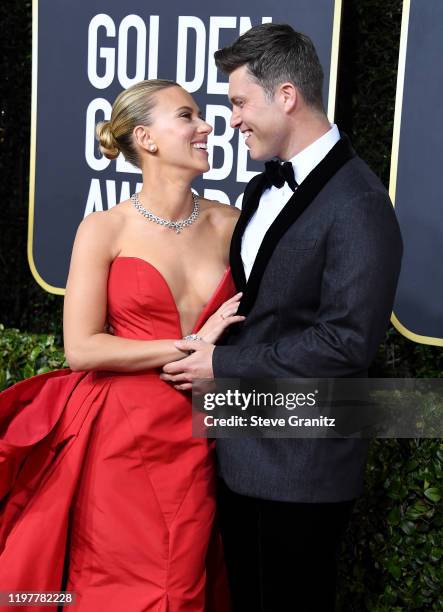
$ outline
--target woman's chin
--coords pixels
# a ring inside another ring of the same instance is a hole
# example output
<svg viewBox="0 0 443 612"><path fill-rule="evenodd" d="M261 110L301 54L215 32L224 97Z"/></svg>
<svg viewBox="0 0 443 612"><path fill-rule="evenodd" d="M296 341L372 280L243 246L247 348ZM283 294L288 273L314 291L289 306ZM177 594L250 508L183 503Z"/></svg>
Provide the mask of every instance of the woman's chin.
<svg viewBox="0 0 443 612"><path fill-rule="evenodd" d="M195 163L189 166L185 166L181 165L181 171L192 177L197 177L209 171L210 167L208 162L203 161L197 164Z"/></svg>
<svg viewBox="0 0 443 612"><path fill-rule="evenodd" d="M200 174L202 174L207 172L210 170L210 166L208 161L202 161L198 166L198 170L196 167L196 171Z"/></svg>

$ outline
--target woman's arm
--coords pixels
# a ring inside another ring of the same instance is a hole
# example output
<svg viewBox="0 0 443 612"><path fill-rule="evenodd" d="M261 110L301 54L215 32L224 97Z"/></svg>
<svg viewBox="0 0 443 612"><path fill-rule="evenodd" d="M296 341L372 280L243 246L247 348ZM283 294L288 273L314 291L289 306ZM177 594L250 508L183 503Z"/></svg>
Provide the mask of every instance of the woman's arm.
<svg viewBox="0 0 443 612"><path fill-rule="evenodd" d="M121 226L121 219L104 212L98 212L90 215L80 224L74 244L64 303L64 341L66 358L72 370L107 370L128 372L160 367L169 362L184 358L186 354L176 348L173 340L160 340L144 341L121 338L104 333L107 314L107 285L109 269L113 259L118 255L116 249L118 231Z"/></svg>

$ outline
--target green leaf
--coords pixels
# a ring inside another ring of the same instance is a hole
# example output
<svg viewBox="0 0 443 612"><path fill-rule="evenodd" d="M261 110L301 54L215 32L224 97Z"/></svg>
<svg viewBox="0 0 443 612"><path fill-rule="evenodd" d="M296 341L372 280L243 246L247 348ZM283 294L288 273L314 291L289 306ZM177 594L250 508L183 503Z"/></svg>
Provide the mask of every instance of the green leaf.
<svg viewBox="0 0 443 612"><path fill-rule="evenodd" d="M426 498L435 503L439 502L441 498L441 492L439 488L435 487L430 487L432 488L429 488L424 491L424 496L425 494Z"/></svg>
<svg viewBox="0 0 443 612"><path fill-rule="evenodd" d="M41 354L43 349L39 346L36 346L31 352L29 357L31 361L35 361L40 354Z"/></svg>
<svg viewBox="0 0 443 612"><path fill-rule="evenodd" d="M39 368L36 373L37 374L39 375L51 371L51 369L45 366L40 368Z"/></svg>
<svg viewBox="0 0 443 612"><path fill-rule="evenodd" d="M394 563L393 562L389 562L387 566L387 568L389 572L394 578L399 579L401 576L402 572L400 567Z"/></svg>
<svg viewBox="0 0 443 612"><path fill-rule="evenodd" d="M393 507L395 508L392 508L387 517L389 524L394 525L398 525L401 519L401 515L400 510L398 507Z"/></svg>
<svg viewBox="0 0 443 612"><path fill-rule="evenodd" d="M427 504L420 500L412 506L407 510L405 514L405 518L412 520L416 520L428 512L430 508Z"/></svg>
<svg viewBox="0 0 443 612"><path fill-rule="evenodd" d="M413 522L407 520L403 520L402 522L401 520L400 526L401 530L407 535L411 535L413 534L415 530L415 526Z"/></svg>
<svg viewBox="0 0 443 612"><path fill-rule="evenodd" d="M30 364L26 364L23 370L23 372L24 378L28 378L34 375L34 371L31 365Z"/></svg>
<svg viewBox="0 0 443 612"><path fill-rule="evenodd" d="M407 463L406 468L407 471L410 472L414 471L419 465L419 464L418 460L414 459L412 460L411 460Z"/></svg>

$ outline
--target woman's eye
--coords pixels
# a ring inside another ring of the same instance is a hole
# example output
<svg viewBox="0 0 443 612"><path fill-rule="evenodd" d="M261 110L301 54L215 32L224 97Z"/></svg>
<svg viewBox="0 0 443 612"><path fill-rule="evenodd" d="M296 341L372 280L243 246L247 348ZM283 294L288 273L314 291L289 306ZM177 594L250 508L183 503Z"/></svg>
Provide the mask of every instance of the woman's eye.
<svg viewBox="0 0 443 612"><path fill-rule="evenodd" d="M181 115L180 116L180 117L189 119L191 118L191 114L189 113L185 113Z"/></svg>

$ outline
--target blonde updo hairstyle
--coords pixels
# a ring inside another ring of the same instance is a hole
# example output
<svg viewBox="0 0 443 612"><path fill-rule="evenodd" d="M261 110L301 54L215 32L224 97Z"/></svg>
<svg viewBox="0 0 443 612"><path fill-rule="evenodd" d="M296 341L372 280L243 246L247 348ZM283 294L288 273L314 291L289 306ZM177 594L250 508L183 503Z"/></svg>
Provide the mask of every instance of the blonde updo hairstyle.
<svg viewBox="0 0 443 612"><path fill-rule="evenodd" d="M133 130L138 125L149 126L152 122L151 112L156 103L155 94L164 89L179 85L173 81L157 79L152 79L139 82L120 93L113 104L110 120L98 123L96 127L96 134L102 154L109 159L116 159L121 151L126 160L137 167L141 167L140 158L133 139Z"/></svg>

